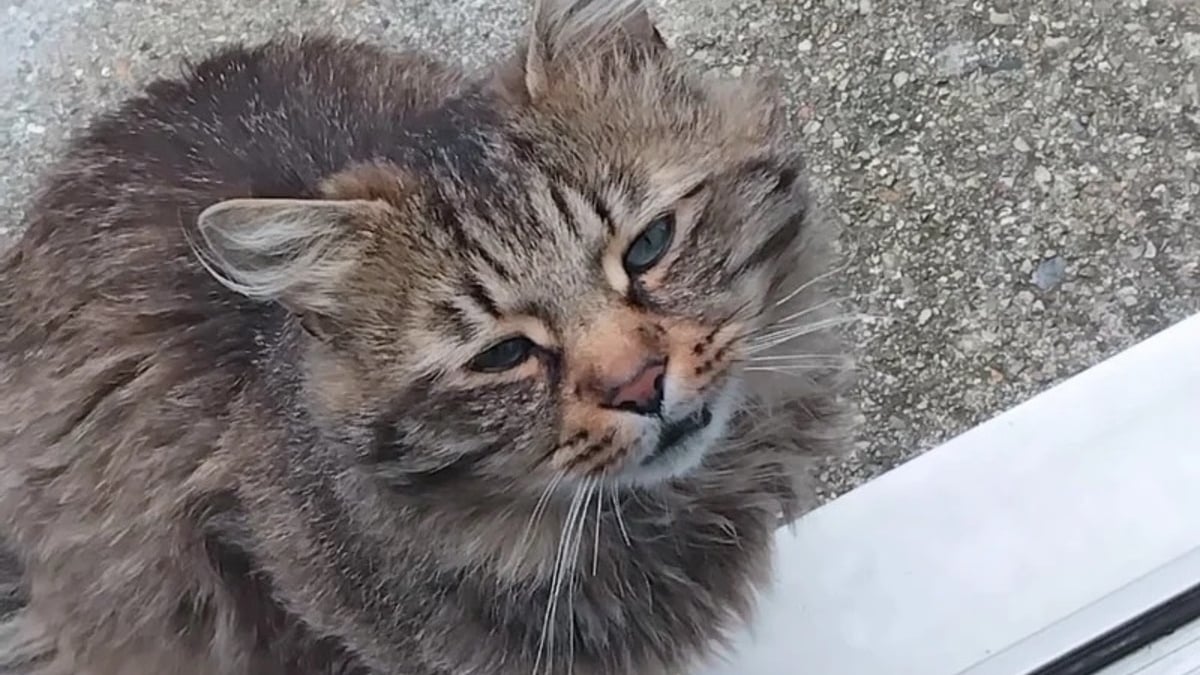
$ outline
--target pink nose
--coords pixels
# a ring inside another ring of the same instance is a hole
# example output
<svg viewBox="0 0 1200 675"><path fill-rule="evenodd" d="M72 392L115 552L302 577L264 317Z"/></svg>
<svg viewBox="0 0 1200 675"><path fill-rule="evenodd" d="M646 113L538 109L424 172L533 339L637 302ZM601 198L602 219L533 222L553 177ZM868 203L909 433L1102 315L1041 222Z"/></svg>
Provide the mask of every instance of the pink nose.
<svg viewBox="0 0 1200 675"><path fill-rule="evenodd" d="M661 409L666 369L665 360L645 364L638 373L626 382L611 389L603 402L606 407L647 415L658 414Z"/></svg>

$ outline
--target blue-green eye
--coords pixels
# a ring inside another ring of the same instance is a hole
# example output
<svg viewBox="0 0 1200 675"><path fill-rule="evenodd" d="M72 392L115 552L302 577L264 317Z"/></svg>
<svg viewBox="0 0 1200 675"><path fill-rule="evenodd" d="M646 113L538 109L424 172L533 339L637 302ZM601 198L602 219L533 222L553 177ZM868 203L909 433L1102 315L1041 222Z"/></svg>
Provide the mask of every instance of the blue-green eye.
<svg viewBox="0 0 1200 675"><path fill-rule="evenodd" d="M654 220L630 245L624 254L623 263L626 272L630 275L637 275L645 272L653 267L659 262L669 249L673 239L675 220L673 214L666 214Z"/></svg>
<svg viewBox="0 0 1200 675"><path fill-rule="evenodd" d="M533 353L535 346L532 341L524 337L514 337L498 343L473 358L469 364L469 368L478 372L494 373L509 370L526 361Z"/></svg>

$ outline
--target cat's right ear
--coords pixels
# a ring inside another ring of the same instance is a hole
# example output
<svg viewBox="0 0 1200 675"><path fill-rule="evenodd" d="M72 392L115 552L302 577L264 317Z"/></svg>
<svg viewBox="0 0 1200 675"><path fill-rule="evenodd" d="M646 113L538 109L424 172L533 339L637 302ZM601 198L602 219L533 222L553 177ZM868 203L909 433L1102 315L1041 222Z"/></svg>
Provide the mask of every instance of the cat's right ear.
<svg viewBox="0 0 1200 675"><path fill-rule="evenodd" d="M535 0L532 18L525 42L525 50L520 66L524 96L537 100L550 88L552 78L565 63L581 54L592 54L614 50L624 50L632 58L666 51L666 43L652 20L646 0Z"/></svg>
<svg viewBox="0 0 1200 675"><path fill-rule="evenodd" d="M368 225L382 216L389 207L382 202L362 200L248 199L226 200L208 207L198 216L193 249L210 274L229 289L254 299L278 302L302 317L337 318L341 307L340 298L348 275L356 266L373 230Z"/></svg>

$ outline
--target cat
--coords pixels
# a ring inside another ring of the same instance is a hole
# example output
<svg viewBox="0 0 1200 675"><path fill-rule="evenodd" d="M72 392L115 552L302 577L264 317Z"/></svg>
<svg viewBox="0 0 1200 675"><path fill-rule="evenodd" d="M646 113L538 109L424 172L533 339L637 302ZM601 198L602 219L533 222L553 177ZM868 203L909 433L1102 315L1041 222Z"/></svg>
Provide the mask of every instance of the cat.
<svg viewBox="0 0 1200 675"><path fill-rule="evenodd" d="M721 649L769 581L773 532L813 505L810 465L847 446L849 372L827 288L832 237L815 211L782 101L769 79L700 73L668 46L641 0L541 0L511 54L481 73L466 73L430 57L317 34L227 48L100 116L76 135L33 199L22 236L0 260L0 529L20 578L20 606L0 633L6 672L87 674L661 675L685 673Z"/></svg>

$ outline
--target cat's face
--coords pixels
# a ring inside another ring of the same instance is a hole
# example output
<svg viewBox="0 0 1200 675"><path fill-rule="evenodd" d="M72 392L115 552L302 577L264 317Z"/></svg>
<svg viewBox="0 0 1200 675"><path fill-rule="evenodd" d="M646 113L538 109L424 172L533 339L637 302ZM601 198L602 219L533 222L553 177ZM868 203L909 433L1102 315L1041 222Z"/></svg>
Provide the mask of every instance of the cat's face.
<svg viewBox="0 0 1200 675"><path fill-rule="evenodd" d="M539 492L552 481L567 485L595 477L619 485L651 485L692 470L721 438L742 399L749 340L767 321L792 276L805 224L806 196L796 163L775 121L776 112L759 85L703 81L677 64L641 13L613 22L610 15L588 16L598 34L584 52L573 52L537 31L521 59L489 85L412 124L427 124L437 144L412 166L354 166L326 182L326 201L237 201L215 206L202 217L221 277L248 292L274 297L297 311L310 331L306 367L314 414L330 435L349 446L363 464L395 485L417 489L476 479ZM570 17L555 16L540 28L569 35ZM270 251L237 250L250 244Z"/></svg>

